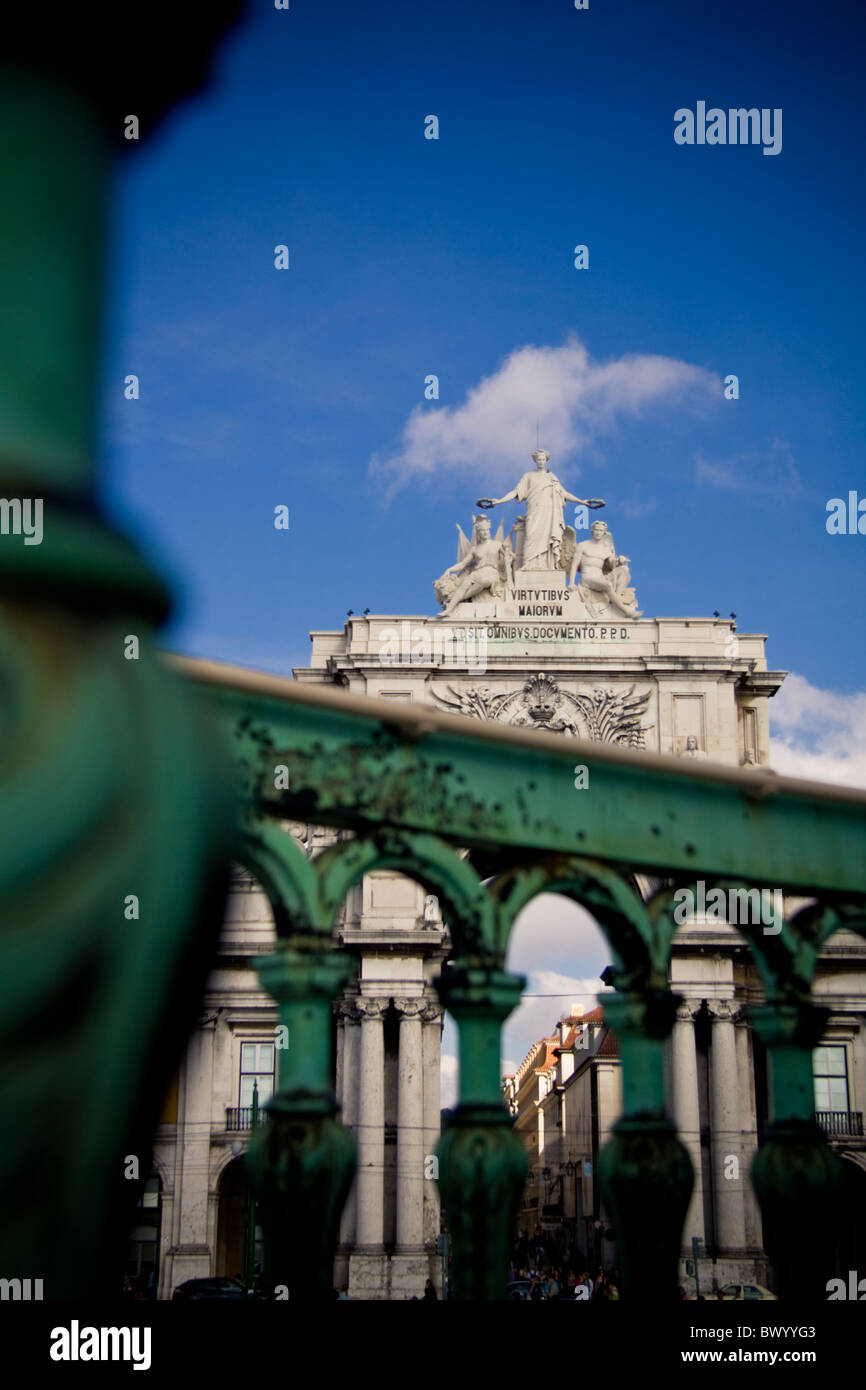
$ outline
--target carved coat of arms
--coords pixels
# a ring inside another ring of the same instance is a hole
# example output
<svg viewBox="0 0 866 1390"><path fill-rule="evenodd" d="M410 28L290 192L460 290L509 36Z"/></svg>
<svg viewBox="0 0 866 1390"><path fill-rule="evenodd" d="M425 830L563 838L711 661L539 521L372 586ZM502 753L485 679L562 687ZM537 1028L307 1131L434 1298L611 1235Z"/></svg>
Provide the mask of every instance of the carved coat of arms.
<svg viewBox="0 0 866 1390"><path fill-rule="evenodd" d="M638 749L645 747L646 726L642 721L647 712L651 692L636 695L634 685L623 691L597 689L591 692L574 694L561 689L555 679L543 672L528 678L521 690L496 694L484 685L460 689L447 686L451 699L432 691L433 697L442 708L473 717L502 722L517 727L531 727Z"/></svg>

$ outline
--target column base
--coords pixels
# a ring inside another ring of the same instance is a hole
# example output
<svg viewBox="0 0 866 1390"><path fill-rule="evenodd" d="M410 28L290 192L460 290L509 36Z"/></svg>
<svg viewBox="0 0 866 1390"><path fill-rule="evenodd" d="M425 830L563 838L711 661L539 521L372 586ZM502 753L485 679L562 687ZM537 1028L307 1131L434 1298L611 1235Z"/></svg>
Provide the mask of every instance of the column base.
<svg viewBox="0 0 866 1390"><path fill-rule="evenodd" d="M170 1298L175 1288L190 1279L211 1277L211 1251L207 1245L184 1245L170 1248L166 1253L165 1260L167 1268L161 1284L166 1291L165 1297Z"/></svg>
<svg viewBox="0 0 866 1390"><path fill-rule="evenodd" d="M367 1250L356 1250L348 1257L348 1295L350 1300L383 1301L390 1299L390 1266L389 1257L380 1248Z"/></svg>
<svg viewBox="0 0 866 1390"><path fill-rule="evenodd" d="M391 1298L396 1301L410 1300L414 1297L423 1299L427 1279L432 1278L436 1282L429 1253L421 1246L398 1250L391 1258ZM442 1292L437 1288L440 1298Z"/></svg>
<svg viewBox="0 0 866 1390"><path fill-rule="evenodd" d="M725 1255L715 1260L702 1258L699 1264L699 1279L701 1296L708 1301L713 1301L715 1289L731 1283L743 1284L747 1283L760 1285L769 1289L770 1267L765 1253L756 1251ZM695 1290L695 1278L685 1273L685 1262L691 1255L682 1257L679 1268L679 1282L689 1295L693 1297Z"/></svg>
<svg viewBox="0 0 866 1390"><path fill-rule="evenodd" d="M349 1299L361 1301L406 1301L414 1298L423 1299L426 1280L431 1277L441 1299L441 1260L421 1246L391 1254L378 1250L357 1250L348 1255L347 1265L348 1273L347 1278ZM338 1266L335 1261L335 1274Z"/></svg>

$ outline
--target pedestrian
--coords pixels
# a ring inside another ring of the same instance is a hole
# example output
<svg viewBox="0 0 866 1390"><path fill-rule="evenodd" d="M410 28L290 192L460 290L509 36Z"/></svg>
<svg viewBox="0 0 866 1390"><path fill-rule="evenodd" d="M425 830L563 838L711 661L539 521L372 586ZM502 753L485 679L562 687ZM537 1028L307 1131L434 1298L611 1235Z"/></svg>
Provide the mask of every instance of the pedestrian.
<svg viewBox="0 0 866 1390"><path fill-rule="evenodd" d="M435 1287L431 1279L428 1277L425 1284L424 1297L425 1300L438 1300L438 1295Z"/></svg>

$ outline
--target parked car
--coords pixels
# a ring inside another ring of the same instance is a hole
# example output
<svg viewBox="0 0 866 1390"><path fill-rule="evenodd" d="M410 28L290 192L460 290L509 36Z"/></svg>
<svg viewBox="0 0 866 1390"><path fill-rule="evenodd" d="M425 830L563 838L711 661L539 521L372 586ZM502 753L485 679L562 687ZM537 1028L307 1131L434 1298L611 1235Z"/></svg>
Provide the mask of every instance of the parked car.
<svg viewBox="0 0 866 1390"><path fill-rule="evenodd" d="M764 1287L756 1284L727 1284L720 1289L723 1300L752 1301L771 1300L776 1301L776 1295Z"/></svg>
<svg viewBox="0 0 866 1390"><path fill-rule="evenodd" d="M532 1281L528 1279L516 1280L509 1283L506 1290L507 1298L514 1301L528 1301ZM546 1300L546 1296L542 1294L542 1300Z"/></svg>
<svg viewBox="0 0 866 1390"><path fill-rule="evenodd" d="M197 1278L188 1280L176 1287L172 1295L172 1300L190 1300L195 1301L219 1299L245 1300L249 1297L245 1285L236 1279L224 1277L214 1277L210 1278Z"/></svg>

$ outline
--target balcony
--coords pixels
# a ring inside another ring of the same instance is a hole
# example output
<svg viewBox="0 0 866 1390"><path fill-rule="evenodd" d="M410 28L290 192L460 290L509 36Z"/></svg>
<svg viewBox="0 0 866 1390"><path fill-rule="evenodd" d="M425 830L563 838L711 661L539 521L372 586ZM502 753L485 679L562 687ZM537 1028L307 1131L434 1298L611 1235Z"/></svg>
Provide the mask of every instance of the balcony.
<svg viewBox="0 0 866 1390"><path fill-rule="evenodd" d="M826 1135L833 1137L863 1137L863 1112L837 1111L821 1111L816 1113L816 1122Z"/></svg>
<svg viewBox="0 0 866 1390"><path fill-rule="evenodd" d="M226 1130L232 1132L249 1132L252 1128L253 1112L252 1107L233 1108L226 1107ZM259 1108L256 1128L262 1125L267 1121L267 1116L263 1108Z"/></svg>

